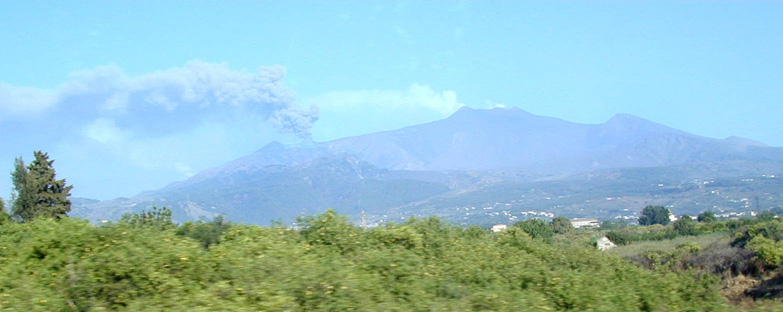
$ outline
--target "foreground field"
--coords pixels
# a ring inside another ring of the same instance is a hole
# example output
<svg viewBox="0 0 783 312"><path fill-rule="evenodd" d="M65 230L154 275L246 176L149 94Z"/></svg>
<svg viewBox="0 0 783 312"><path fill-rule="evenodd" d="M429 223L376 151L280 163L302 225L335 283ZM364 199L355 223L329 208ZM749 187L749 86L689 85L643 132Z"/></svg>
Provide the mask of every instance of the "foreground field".
<svg viewBox="0 0 783 312"><path fill-rule="evenodd" d="M622 245L609 250L609 253L626 258L635 256L641 254L653 252L666 252L675 250L678 247L687 244L692 244L701 249L706 248L713 244L721 244L728 245L731 240L728 233L722 232L695 236L680 236L670 240L654 241L649 241L639 242L627 245Z"/></svg>

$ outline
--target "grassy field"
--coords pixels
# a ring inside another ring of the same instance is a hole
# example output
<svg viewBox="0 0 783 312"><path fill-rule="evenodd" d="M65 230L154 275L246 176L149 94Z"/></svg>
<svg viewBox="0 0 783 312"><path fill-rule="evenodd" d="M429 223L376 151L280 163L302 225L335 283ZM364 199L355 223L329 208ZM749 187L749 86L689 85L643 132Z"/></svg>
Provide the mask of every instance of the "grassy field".
<svg viewBox="0 0 783 312"><path fill-rule="evenodd" d="M712 244L728 244L730 240L728 233L713 233L696 236L682 236L669 240L637 242L623 246L619 246L608 251L609 253L617 255L621 257L628 257L650 251L669 251L673 250L678 246L685 243L690 242L696 243L702 249Z"/></svg>

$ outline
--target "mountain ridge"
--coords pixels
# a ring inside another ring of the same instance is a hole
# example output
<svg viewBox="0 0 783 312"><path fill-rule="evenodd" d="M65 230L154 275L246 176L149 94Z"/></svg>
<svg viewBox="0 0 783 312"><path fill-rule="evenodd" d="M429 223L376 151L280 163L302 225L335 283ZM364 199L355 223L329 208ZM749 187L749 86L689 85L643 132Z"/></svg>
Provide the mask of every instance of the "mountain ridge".
<svg viewBox="0 0 783 312"><path fill-rule="evenodd" d="M695 135L628 114L618 114L601 124L582 124L551 117L536 115L517 108L476 109L464 107L445 119L398 129L343 138L330 141L293 145L271 142L252 153L199 173L188 179L172 183L162 189L145 192L128 199L95 203L87 201L75 214L94 219L88 211L96 211L95 207L130 212L154 205L175 206L175 215L182 220L204 218L224 214L231 220L262 223L278 217L289 221L296 215L316 212L320 209L336 208L352 214L365 209L382 218L386 211L436 209L430 203L456 203L461 196L481 196L482 189L509 191L508 187L528 187L533 183L552 184L545 181L571 181L575 183L590 183L579 179L592 171L610 177L621 170L639 168L664 168L660 170L640 170L658 178L662 172L682 172L674 176L681 179L708 178L709 174L721 175L721 171L735 175L783 172L783 148L769 147L757 141L735 137L716 139ZM655 178L633 175L638 185L647 185ZM104 213L102 217L117 218L116 213ZM435 200L441 196L458 200ZM491 185L508 185L500 188Z"/></svg>

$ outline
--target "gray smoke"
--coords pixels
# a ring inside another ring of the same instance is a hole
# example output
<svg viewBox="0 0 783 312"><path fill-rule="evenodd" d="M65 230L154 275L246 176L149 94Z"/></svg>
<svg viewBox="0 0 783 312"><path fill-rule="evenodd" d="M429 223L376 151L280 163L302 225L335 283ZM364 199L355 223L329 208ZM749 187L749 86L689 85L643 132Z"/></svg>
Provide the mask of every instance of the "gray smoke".
<svg viewBox="0 0 783 312"><path fill-rule="evenodd" d="M279 131L307 137L313 124L318 118L318 109L314 107L300 107L295 102L295 93L282 82L286 71L280 66L261 67L254 73L229 69L228 64L221 64L193 61L184 66L131 77L117 66L104 66L71 75L69 81L54 91L6 85L0 85L0 114L7 116L44 110L53 107L79 108L100 117L123 118L132 123L132 114L141 116L175 114L180 119L197 118L230 112L237 116L255 116L270 123Z"/></svg>

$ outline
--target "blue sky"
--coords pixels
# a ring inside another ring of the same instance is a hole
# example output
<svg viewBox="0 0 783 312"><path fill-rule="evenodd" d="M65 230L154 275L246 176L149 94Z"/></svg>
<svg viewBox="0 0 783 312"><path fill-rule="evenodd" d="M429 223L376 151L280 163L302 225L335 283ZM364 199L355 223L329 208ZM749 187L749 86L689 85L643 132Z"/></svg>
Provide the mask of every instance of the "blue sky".
<svg viewBox="0 0 783 312"><path fill-rule="evenodd" d="M7 1L0 1L0 175L0 198L10 194L10 173L15 156L31 159L33 150L49 151L59 175L75 186L73 195L102 199L133 195L145 189L154 189L254 151L273 140L295 143L310 135L318 141L400 127L444 118L463 105L482 109L502 105L576 122L602 123L617 113L628 113L703 136L719 138L736 135L783 147L783 21L783 2L673 2L369 1L230 1Z"/></svg>

